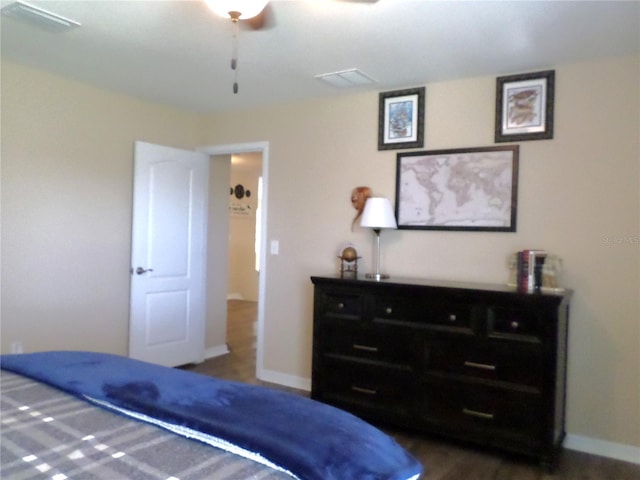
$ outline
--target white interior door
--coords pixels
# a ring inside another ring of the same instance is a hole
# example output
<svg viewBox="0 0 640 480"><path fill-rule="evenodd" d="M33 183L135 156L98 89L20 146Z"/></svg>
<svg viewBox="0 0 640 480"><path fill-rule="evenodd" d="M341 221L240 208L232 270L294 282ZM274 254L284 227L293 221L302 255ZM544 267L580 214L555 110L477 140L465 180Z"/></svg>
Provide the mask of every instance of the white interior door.
<svg viewBox="0 0 640 480"><path fill-rule="evenodd" d="M135 142L131 275L129 357L167 366L174 366L203 361L205 348L205 285L206 241L209 156L203 153L140 142Z"/></svg>

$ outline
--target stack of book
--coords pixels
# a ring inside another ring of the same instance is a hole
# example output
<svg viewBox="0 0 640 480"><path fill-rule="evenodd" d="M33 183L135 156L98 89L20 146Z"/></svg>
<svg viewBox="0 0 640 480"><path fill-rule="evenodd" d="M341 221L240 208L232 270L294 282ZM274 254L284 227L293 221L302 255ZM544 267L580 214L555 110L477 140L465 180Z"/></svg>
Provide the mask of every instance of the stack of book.
<svg viewBox="0 0 640 480"><path fill-rule="evenodd" d="M516 280L518 290L522 292L540 292L542 285L542 270L547 253L543 250L538 250L528 249L517 252L517 276Z"/></svg>

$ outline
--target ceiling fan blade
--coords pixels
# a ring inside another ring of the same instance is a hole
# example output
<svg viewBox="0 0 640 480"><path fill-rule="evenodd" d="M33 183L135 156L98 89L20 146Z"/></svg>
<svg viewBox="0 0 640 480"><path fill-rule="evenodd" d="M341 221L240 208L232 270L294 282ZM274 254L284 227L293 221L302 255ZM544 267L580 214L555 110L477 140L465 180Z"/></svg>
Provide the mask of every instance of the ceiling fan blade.
<svg viewBox="0 0 640 480"><path fill-rule="evenodd" d="M275 25L275 17L270 3L267 3L264 9L256 16L249 19L239 21L245 29L254 30L265 30L273 28Z"/></svg>

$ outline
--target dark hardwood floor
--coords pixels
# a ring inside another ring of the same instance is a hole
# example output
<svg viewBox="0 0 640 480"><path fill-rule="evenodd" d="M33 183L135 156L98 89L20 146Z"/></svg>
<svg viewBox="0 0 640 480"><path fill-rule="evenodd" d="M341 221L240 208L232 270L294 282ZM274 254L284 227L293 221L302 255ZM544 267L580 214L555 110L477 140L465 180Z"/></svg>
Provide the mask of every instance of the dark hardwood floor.
<svg viewBox="0 0 640 480"><path fill-rule="evenodd" d="M619 461L565 449L560 456L559 463L554 473L549 473L531 460L493 450L487 450L474 446L466 445L427 435L395 430L380 426L425 465L425 480L640 480L640 465ZM190 370L225 379L283 389L307 396L308 392L298 391L258 380L255 376L257 303L237 300L228 300L228 338L229 354L207 360L201 364L184 367Z"/></svg>

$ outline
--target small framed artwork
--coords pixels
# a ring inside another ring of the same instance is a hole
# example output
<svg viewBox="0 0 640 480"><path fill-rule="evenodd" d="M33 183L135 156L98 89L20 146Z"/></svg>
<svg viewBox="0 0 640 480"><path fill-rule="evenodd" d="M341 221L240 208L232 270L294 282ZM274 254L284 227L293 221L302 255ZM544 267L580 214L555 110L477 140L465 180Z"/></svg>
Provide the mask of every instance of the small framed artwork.
<svg viewBox="0 0 640 480"><path fill-rule="evenodd" d="M422 148L424 144L424 121L425 87L384 92L379 93L379 117L378 150L384 150L414 148Z"/></svg>
<svg viewBox="0 0 640 480"><path fill-rule="evenodd" d="M499 146L398 153L397 157L395 210L398 229L415 230L445 230L516 232L519 145Z"/></svg>
<svg viewBox="0 0 640 480"><path fill-rule="evenodd" d="M549 139L553 139L554 108L555 70L499 77L498 76L496 88L496 102L495 143L506 142Z"/></svg>

